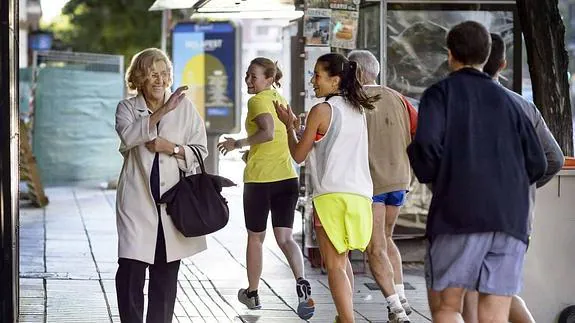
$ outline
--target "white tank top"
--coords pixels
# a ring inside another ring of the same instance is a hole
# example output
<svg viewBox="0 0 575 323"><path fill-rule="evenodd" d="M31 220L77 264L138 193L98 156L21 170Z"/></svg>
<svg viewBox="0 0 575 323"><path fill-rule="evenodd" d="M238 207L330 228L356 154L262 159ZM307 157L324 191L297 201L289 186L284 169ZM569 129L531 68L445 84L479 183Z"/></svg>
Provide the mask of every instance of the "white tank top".
<svg viewBox="0 0 575 323"><path fill-rule="evenodd" d="M331 120L327 131L321 139L315 142L306 162L310 169L310 176L313 187L313 197L329 193L348 193L361 195L371 199L373 191L373 185L370 175L368 155L368 143L367 124L365 114L359 111L340 96L334 96L326 101L331 107Z"/></svg>

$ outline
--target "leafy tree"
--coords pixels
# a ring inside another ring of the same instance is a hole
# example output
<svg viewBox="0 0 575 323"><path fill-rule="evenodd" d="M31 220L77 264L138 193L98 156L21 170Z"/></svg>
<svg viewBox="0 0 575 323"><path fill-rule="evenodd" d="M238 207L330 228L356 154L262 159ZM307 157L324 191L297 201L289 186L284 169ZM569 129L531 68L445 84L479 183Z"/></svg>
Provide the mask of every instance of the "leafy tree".
<svg viewBox="0 0 575 323"><path fill-rule="evenodd" d="M160 46L161 28L161 12L155 11L151 13L148 9L154 1L130 0L70 0L62 10L62 16L58 17L48 28L54 32L55 36L61 43L63 47L79 52L118 54L124 55L127 63L133 55L144 48Z"/></svg>

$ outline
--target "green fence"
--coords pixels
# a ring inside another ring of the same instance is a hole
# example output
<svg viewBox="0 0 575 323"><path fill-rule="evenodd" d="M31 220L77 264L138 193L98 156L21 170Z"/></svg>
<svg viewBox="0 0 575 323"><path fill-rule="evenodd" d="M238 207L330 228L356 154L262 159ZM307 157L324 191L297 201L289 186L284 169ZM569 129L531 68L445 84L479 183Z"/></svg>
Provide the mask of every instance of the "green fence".
<svg viewBox="0 0 575 323"><path fill-rule="evenodd" d="M124 87L122 74L111 72L99 72L51 67L38 69L35 96L33 134L33 150L39 166L44 185L60 185L76 182L103 182L116 179L121 169L122 159L118 151L119 141L114 129L116 106L123 97ZM23 98L21 98L21 111L26 110L22 104Z"/></svg>

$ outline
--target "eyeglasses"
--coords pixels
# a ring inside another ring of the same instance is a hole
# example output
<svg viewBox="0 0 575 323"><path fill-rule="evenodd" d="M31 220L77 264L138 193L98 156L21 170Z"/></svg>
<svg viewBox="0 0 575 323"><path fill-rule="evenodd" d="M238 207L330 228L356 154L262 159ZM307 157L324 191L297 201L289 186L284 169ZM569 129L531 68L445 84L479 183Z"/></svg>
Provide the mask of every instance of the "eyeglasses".
<svg viewBox="0 0 575 323"><path fill-rule="evenodd" d="M149 81L163 80L168 80L170 75L169 74L168 72L160 72L162 73L152 72L154 73L150 73L148 77L151 80Z"/></svg>

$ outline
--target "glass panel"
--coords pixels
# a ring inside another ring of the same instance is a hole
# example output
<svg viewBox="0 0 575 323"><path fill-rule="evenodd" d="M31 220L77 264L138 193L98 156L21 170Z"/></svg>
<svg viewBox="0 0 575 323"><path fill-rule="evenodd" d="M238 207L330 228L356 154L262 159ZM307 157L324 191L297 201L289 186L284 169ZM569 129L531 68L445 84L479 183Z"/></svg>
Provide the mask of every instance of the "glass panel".
<svg viewBox="0 0 575 323"><path fill-rule="evenodd" d="M380 8L379 4L362 7L360 11L359 18L359 24L357 40L357 47L360 49L366 49L372 52L379 60L380 50Z"/></svg>
<svg viewBox="0 0 575 323"><path fill-rule="evenodd" d="M449 73L447 61L447 49L445 43L446 35L450 28L459 23L468 20L475 20L485 25L491 32L500 34L505 39L509 67L502 74L501 82L507 87L512 88L513 76L512 68L514 39L513 34L513 13L509 11L433 10L388 10L387 22L388 26L387 45L388 54L387 69L387 85L418 101L425 89L442 78Z"/></svg>

